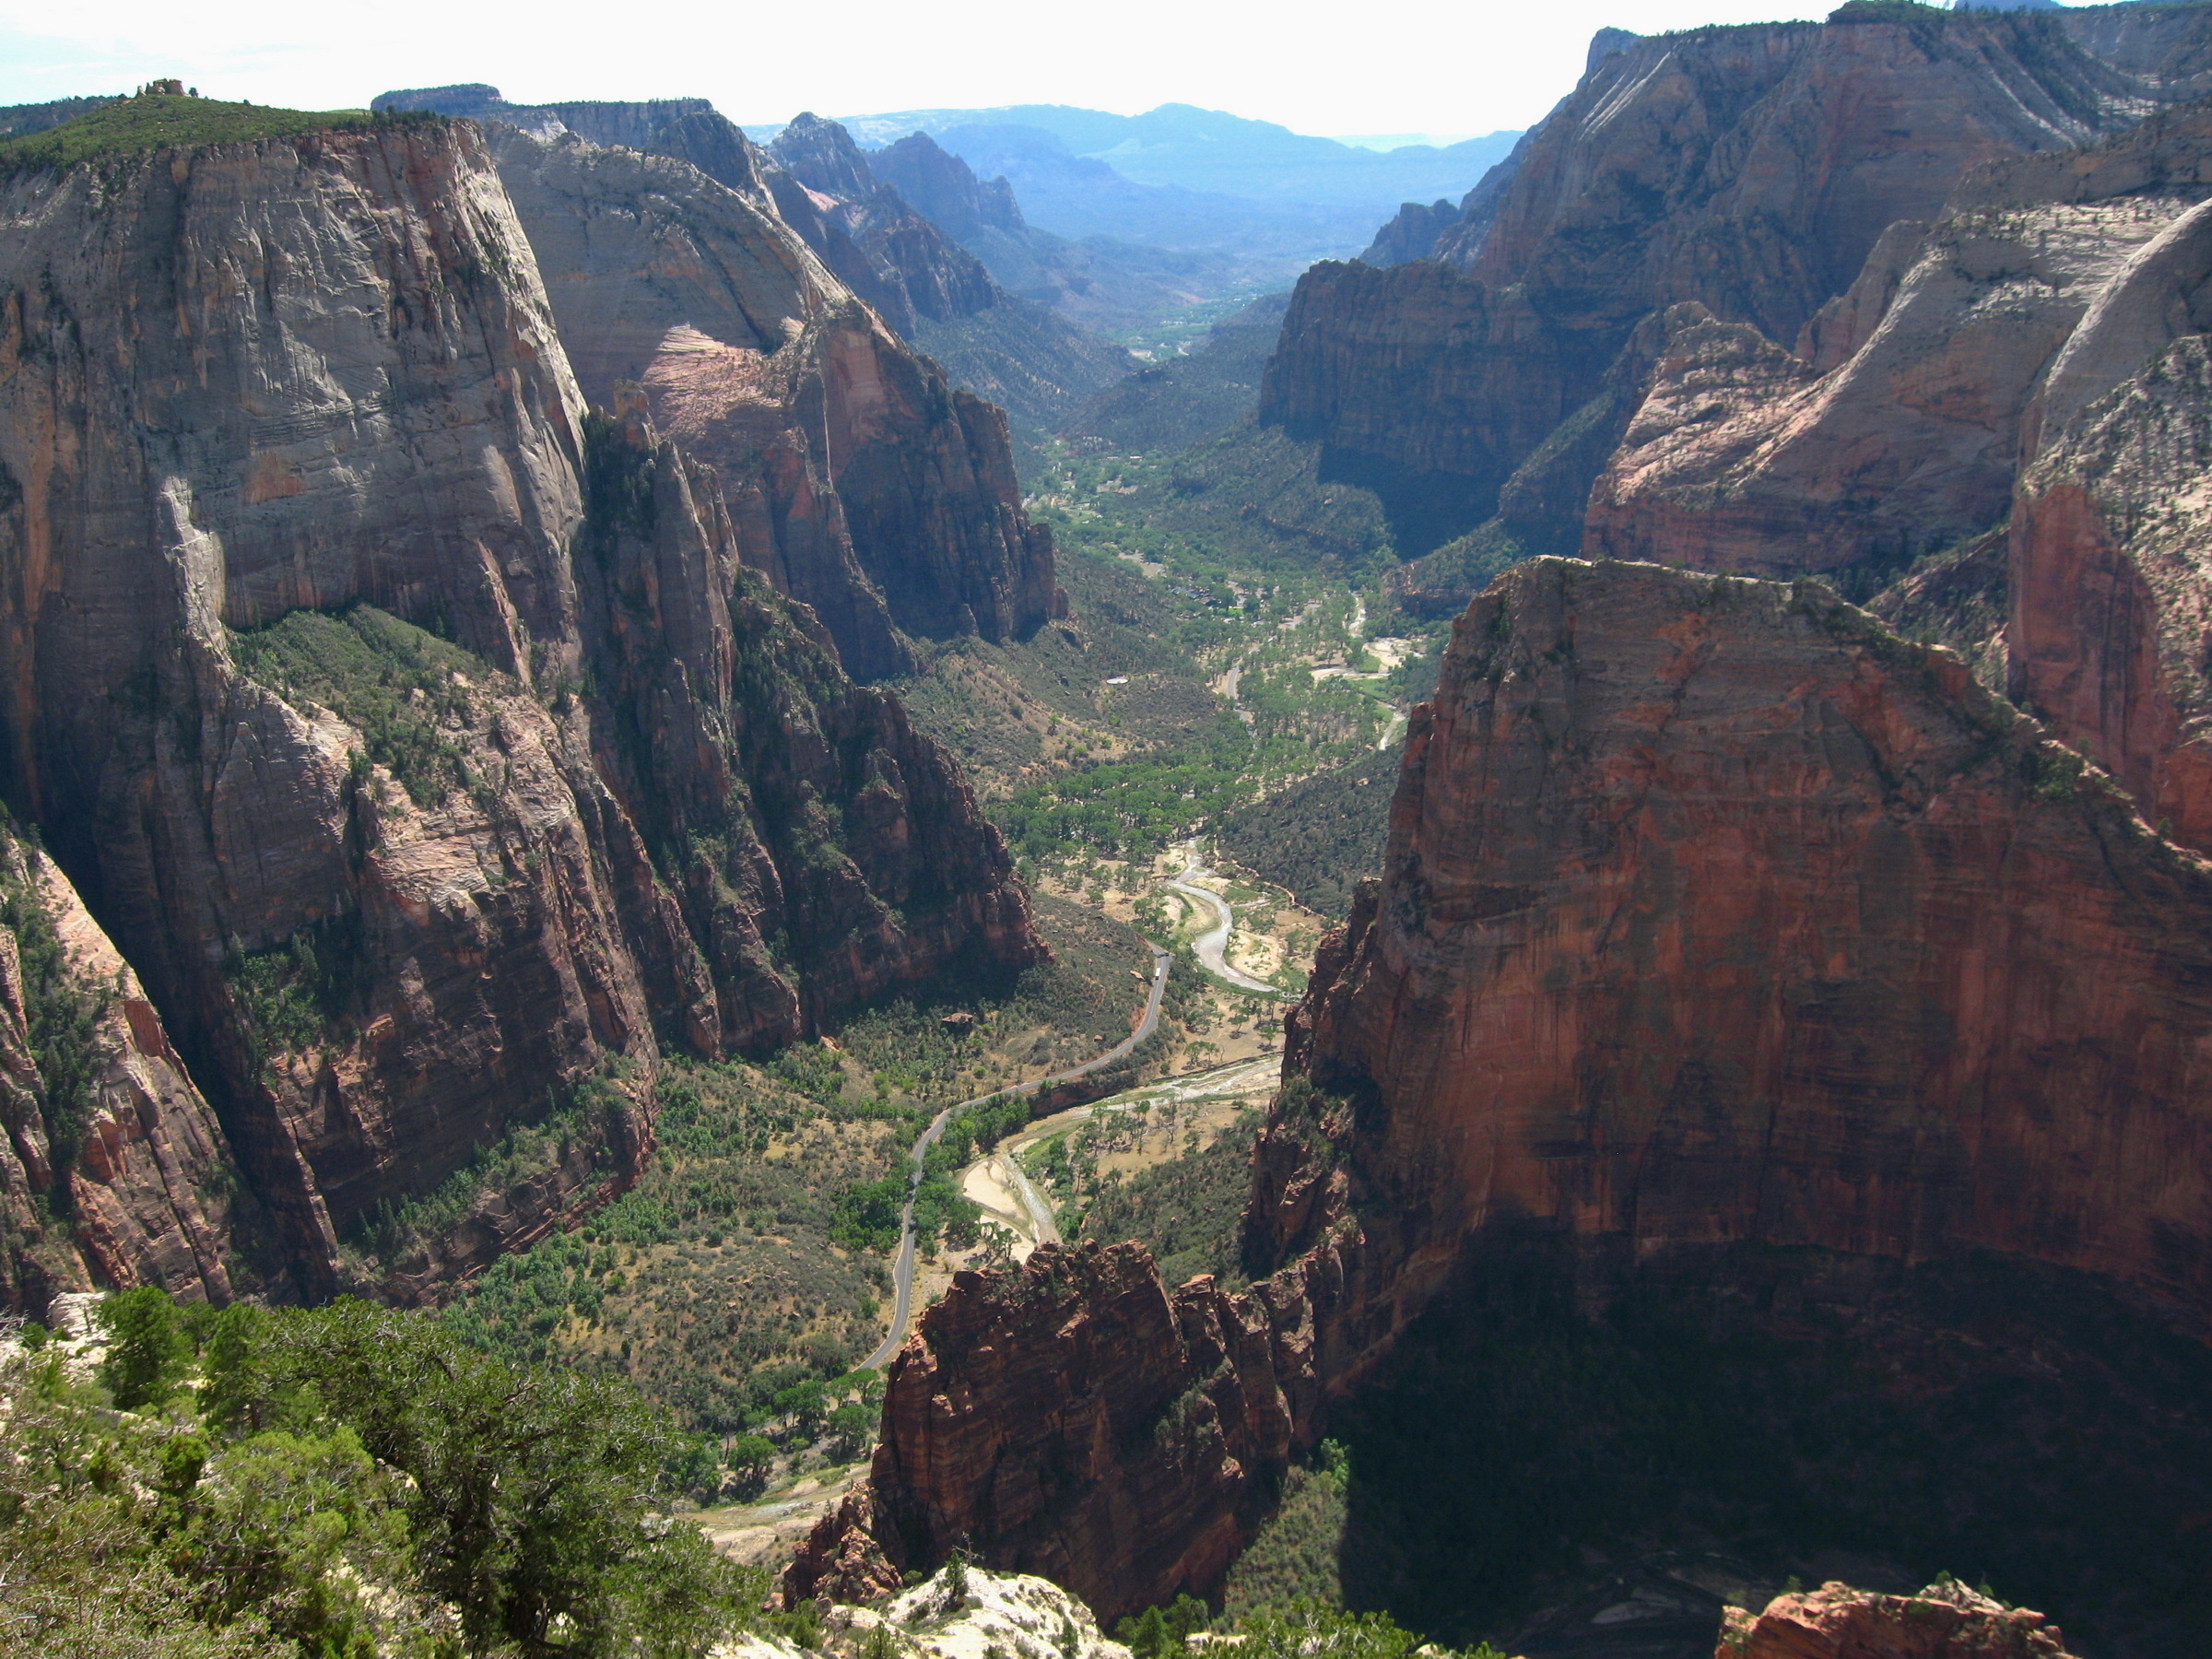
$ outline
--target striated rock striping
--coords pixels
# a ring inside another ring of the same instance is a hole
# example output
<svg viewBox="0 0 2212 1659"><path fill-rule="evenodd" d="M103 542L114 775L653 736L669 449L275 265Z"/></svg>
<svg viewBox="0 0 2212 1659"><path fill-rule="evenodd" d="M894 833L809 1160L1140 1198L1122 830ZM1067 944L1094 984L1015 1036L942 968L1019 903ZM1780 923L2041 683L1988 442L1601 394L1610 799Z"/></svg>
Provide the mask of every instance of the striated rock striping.
<svg viewBox="0 0 2212 1659"><path fill-rule="evenodd" d="M2132 126L2156 103L2196 96L2194 80L2160 67L2208 35L2201 13L2162 18L2154 53L2136 30L2087 23L2094 13L1956 12L1908 20L1847 6L1830 22L1716 29L1608 41L1573 93L1465 202L1448 228L1403 213L1373 250L1387 271L1319 265L1302 279L1263 395L1262 418L1324 444L1324 473L1371 485L1390 502L1400 552L1421 553L1488 520L1515 469L1563 445L1577 452L1566 511L1513 529L1524 551L1575 551L1583 497L1628 419L1603 393L1609 369L1647 370L1660 345L1634 339L1639 324L1673 305L1698 304L1721 323L1790 343L1859 276L1899 221L1933 221L1960 176L1978 164L2091 143ZM1685 406L1674 424L1724 418L1786 389L1759 375L1731 392L1726 364L1699 365L1719 403ZM1801 533L1823 522L1779 484L1747 510L1739 541ZM2031 272L2013 271L1966 247L1967 279L2038 302ZM1941 407L1942 383L1972 365L1915 365L1906 356L1887 371L1922 374L1928 420L1978 412ZM1993 313L1982 342L2032 378L2036 350ZM1668 538L1626 510L1612 516L1620 535ZM1874 374L1855 385L1863 412L1885 388ZM1969 432L1941 446L1972 463L1976 441ZM1708 472L1749 465L1726 445ZM1908 436L1893 466L1909 472L1915 452ZM1846 516L1860 503L1841 485Z"/></svg>

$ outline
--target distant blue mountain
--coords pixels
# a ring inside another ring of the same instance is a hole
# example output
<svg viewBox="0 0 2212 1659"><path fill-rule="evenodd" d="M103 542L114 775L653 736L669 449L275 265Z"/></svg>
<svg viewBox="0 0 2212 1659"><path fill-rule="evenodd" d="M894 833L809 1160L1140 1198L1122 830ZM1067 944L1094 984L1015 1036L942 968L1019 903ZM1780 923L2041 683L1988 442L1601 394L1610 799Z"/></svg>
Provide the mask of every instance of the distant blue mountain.
<svg viewBox="0 0 2212 1659"><path fill-rule="evenodd" d="M1445 147L1412 146L1380 151L1195 106L1171 103L1135 117L1059 105L1033 104L982 110L924 110L843 118L843 124L864 146L882 147L924 131L985 177L1007 177L1031 222L1069 237L1104 236L1160 245L1310 258L1351 253L1365 244L1374 223L1407 201L1462 195L1509 152L1518 134L1506 131ZM750 126L757 137L775 129Z"/></svg>

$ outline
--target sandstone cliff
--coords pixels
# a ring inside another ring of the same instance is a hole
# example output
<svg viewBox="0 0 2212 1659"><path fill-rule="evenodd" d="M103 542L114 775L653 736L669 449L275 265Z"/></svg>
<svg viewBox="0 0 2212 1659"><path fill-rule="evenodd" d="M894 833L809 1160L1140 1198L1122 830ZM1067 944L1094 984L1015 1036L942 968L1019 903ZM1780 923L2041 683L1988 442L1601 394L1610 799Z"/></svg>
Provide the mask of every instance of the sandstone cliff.
<svg viewBox="0 0 2212 1659"><path fill-rule="evenodd" d="M8 182L0 263L0 630L10 685L0 724L0 788L36 824L162 1013L274 1229L299 1290L337 1283L339 1238L381 1207L438 1182L508 1127L562 1105L577 1158L470 1247L495 1250L625 1180L650 1144L650 1092L663 1040L711 1053L782 1040L830 1005L968 950L1021 959L1036 948L1002 852L947 763L879 695L853 690L806 615L743 580L713 489L642 432L586 439L584 411L530 246L475 130L435 121L194 151L150 151Z"/></svg>
<svg viewBox="0 0 2212 1659"><path fill-rule="evenodd" d="M1748 328L1687 307L1675 312L1649 389L1590 498L1584 545L1591 553L1767 574L1829 569L1864 586L1919 554L1957 549L1881 602L1886 613L2002 666L2011 694L2108 767L2154 820L2194 847L2212 847L2212 805L2200 727L2207 703L2196 641L2203 629L2194 485L2203 469L2202 329L2212 317L2197 296L2212 265L2203 201L2212 183L2212 121L2193 109L2157 118L2119 139L2081 152L2015 159L1970 174L1934 226L1895 225L1849 293L1817 315L1788 353ZM1977 639L1955 634L1949 614L1970 571L1981 594L1958 617ZM2011 557L2000 571L1981 548L2008 534ZM2001 641L1983 613L2002 615Z"/></svg>
<svg viewBox="0 0 2212 1659"><path fill-rule="evenodd" d="M196 1089L137 979L50 858L0 829L0 1307L42 1307L58 1292L155 1282L192 1300L229 1300L238 1174L215 1116Z"/></svg>
<svg viewBox="0 0 2212 1659"><path fill-rule="evenodd" d="M547 285L558 324L592 396L606 399L625 381L643 383L657 423L690 453L713 465L743 559L818 613L853 673L872 678L910 670L916 661L906 636L1015 638L1033 630L1059 606L1050 538L1023 514L1003 417L909 350L816 259L764 196L751 200L682 162L571 142L545 144L510 131L496 141L501 171Z"/></svg>
<svg viewBox="0 0 2212 1659"><path fill-rule="evenodd" d="M1851 288L1815 317L1785 352L1746 325L1716 323L1702 308L1676 315L1647 394L1590 498L1584 547L1594 554L1767 574L1898 564L2002 523L2030 437L2023 422L2056 359L2088 361L2069 342L2090 313L2143 307L2136 269L2212 185L2212 121L2194 111L2162 118L2100 147L1998 163L1967 176L1933 226L1902 219L1886 233Z"/></svg>
<svg viewBox="0 0 2212 1659"><path fill-rule="evenodd" d="M1481 1241L1534 1234L1647 1260L1681 1249L1750 1242L1914 1261L1981 1251L2109 1277L2196 1321L2212 1306L2212 1110L2191 1058L2212 1028L2212 866L2152 833L2114 783L1979 685L1954 656L1906 642L1830 592L1625 565L1537 560L1504 576L1457 625L1435 698L1412 721L1382 876L1324 947L1289 1033L1285 1084L1257 1146L1246 1225L1247 1264L1271 1275L1236 1297L1202 1279L1169 1294L1130 1253L1037 1253L1018 1275L968 1277L926 1317L894 1369L870 1488L819 1531L785 1582L786 1594L866 1586L967 1538L983 1557L1056 1570L1109 1612L1213 1584L1290 1452L1318 1436L1326 1402L1352 1388ZM1153 1526L1116 1532L1112 1518L1140 1499Z"/></svg>
<svg viewBox="0 0 2212 1659"><path fill-rule="evenodd" d="M1449 282L1427 260L1365 274L1324 264L1303 279L1263 394L1263 418L1324 443L1323 465L1352 480L1374 479L1405 524L1400 549L1418 553L1488 517L1506 480L1556 428L1589 405L1640 320L1669 305L1696 301L1719 319L1785 342L1857 276L1887 228L1901 219L1933 219L1961 172L1984 160L2088 143L2133 124L2148 102L2194 95L2189 83L2142 66L2148 53L2076 25L2076 14L1947 13L1902 20L1847 6L1828 25L1772 24L1634 39L1597 54L1582 84L1465 202L1458 222L1436 236L1430 257L1462 275ZM2201 12L2160 26L2168 59L2206 31Z"/></svg>
<svg viewBox="0 0 2212 1659"><path fill-rule="evenodd" d="M956 383L1027 421L1048 424L1132 367L1127 352L1000 287L959 238L900 197L840 125L805 113L782 130L772 151L763 151L703 99L512 105L489 86L475 84L384 93L373 100L376 110L429 110L499 124L552 145L571 135L594 146L640 151L684 161L780 218L848 289L907 340L939 361ZM995 211L1018 222L1018 210L1000 180Z"/></svg>

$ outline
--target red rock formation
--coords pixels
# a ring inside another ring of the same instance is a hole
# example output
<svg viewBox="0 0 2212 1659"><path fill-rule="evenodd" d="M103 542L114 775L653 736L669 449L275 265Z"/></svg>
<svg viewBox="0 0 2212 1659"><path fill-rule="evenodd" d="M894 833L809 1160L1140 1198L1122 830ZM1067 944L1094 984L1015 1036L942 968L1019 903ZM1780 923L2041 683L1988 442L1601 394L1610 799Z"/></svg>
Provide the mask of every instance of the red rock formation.
<svg viewBox="0 0 2212 1659"><path fill-rule="evenodd" d="M948 762L883 695L853 688L812 618L743 573L715 487L656 439L593 441L529 245L474 129L432 123L144 156L7 182L11 234L0 263L0 786L32 817L170 1022L280 1238L299 1290L338 1283L337 1236L383 1206L439 1182L506 1129L572 1098L571 1159L477 1216L454 1262L527 1238L632 1175L650 1143L649 1100L662 1041L709 1053L784 1040L823 1008L971 951L1022 961L1038 949L1002 849ZM782 931L798 965L771 960L762 938ZM606 489L586 503L583 471L604 459ZM820 275L799 249L787 285ZM991 505L1003 545L1029 549Z"/></svg>
<svg viewBox="0 0 2212 1659"><path fill-rule="evenodd" d="M1543 561L1505 577L1457 626L1437 698L1411 728L1382 889L1359 908L1300 1012L1288 1062L1324 1088L1367 1102L1346 1154L1356 1193L1444 1239L1512 1217L1632 1239L1637 1248L1747 1239L1905 1257L1977 1247L2113 1275L2200 1310L2212 1305L2212 1219L2206 1199L2212 1112L2188 1061L2212 1011L2193 991L2212 871L2151 835L2113 786L1974 684L1957 660L1906 644L1829 594L1618 567Z"/></svg>
<svg viewBox="0 0 2212 1659"><path fill-rule="evenodd" d="M1745 324L1721 324L1690 307L1677 312L1645 398L1590 497L1583 547L1591 554L1774 576L1872 561L1890 565L1983 532L2004 520L2030 437L2022 429L2057 361L2079 359L2072 336L2117 305L2140 314L2127 296L2138 265L2212 184L2212 122L2194 110L2155 121L2122 138L2087 151L2018 159L1969 175L1936 224L1892 224L1849 292L1817 314L1787 354Z"/></svg>
<svg viewBox="0 0 2212 1659"><path fill-rule="evenodd" d="M1888 226L1934 218L1961 173L1979 163L2027 152L2063 150L2131 126L2147 102L2193 94L2140 66L2138 46L2076 27L2069 16L1964 11L1905 22L1845 6L1829 25L1777 24L1633 39L1594 57L1585 79L1465 204L1459 222L1436 237L1431 256L1465 276L1450 283L1419 263L1364 274L1324 264L1303 277L1262 396L1262 418L1324 443L1324 470L1394 496L1401 548L1420 552L1487 518L1507 477L1590 403L1640 320L1674 303L1699 302L1715 317L1786 342L1857 276ZM2169 55L2206 31L2201 17L2160 31Z"/></svg>
<svg viewBox="0 0 2212 1659"><path fill-rule="evenodd" d="M1051 1577L1108 1618L1214 1584L1243 1547L1319 1398L1309 1279L1287 1274L1253 1297L1228 1297L1204 1277L1170 1294L1141 1247L1092 1245L1040 1250L1018 1270L960 1274L893 1365L882 1434L868 1486L818 1524L782 1584L787 1606L821 1594L849 1600L897 1584L902 1568L935 1565L955 1547L973 1545L992 1564Z"/></svg>
<svg viewBox="0 0 2212 1659"><path fill-rule="evenodd" d="M1954 1583L1931 1585L1912 1596L1877 1594L1831 1582L1814 1593L1779 1596L1759 1614L1731 1606L1714 1659L2067 1659L2063 1633L2038 1612L2007 1606Z"/></svg>
<svg viewBox="0 0 2212 1659"><path fill-rule="evenodd" d="M548 145L503 128L496 143L501 171L548 288L559 330L591 396L604 402L623 381L644 384L658 426L716 472L744 559L822 618L852 673L872 678L911 670L916 660L903 636L1016 638L1030 632L1059 607L1049 534L1025 518L1003 415L949 385L935 365L912 352L813 255L763 189L750 196L668 159L565 142Z"/></svg>
<svg viewBox="0 0 2212 1659"><path fill-rule="evenodd" d="M16 923L0 928L0 1306L42 1309L56 1291L159 1282L187 1300L229 1300L233 1288L228 1265L237 1172L215 1116L199 1094L135 976L51 860L0 830L0 892ZM52 1226L56 1212L71 1222L65 1230Z"/></svg>
<svg viewBox="0 0 2212 1659"><path fill-rule="evenodd" d="M1035 1256L1022 1275L967 1278L926 1318L893 1371L867 1503L822 1527L785 1584L788 1595L837 1587L874 1547L891 1565L926 1564L963 1537L986 1560L1039 1567L1112 1611L1211 1586L1265 1482L1485 1235L1532 1230L1643 1259L1669 1248L1751 1241L1908 1259L1983 1250L2112 1276L2200 1319L2212 1308L2212 1103L2194 1057L2212 1032L2212 865L2155 836L2114 783L1979 685L1955 656L1908 643L1818 583L1789 587L1628 564L1537 560L1504 575L1457 625L1434 699L1412 718L1382 877L1324 944L1288 1035L1285 1085L1256 1147L1246 1256L1277 1271L1238 1298L1200 1280L1169 1297L1135 1255Z"/></svg>

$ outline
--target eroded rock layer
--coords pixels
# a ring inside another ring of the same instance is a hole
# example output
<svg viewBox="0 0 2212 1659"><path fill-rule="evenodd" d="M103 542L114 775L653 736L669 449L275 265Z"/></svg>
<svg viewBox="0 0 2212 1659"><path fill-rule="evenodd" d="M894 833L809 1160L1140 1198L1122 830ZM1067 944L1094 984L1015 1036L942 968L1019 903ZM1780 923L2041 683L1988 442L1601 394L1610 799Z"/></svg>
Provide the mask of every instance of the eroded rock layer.
<svg viewBox="0 0 2212 1659"><path fill-rule="evenodd" d="M1780 1596L1759 1614L1731 1607L1714 1659L2067 1659L2063 1632L2034 1610L2012 1607L1954 1583L1937 1583L1910 1597L1865 1592L1831 1582L1815 1592Z"/></svg>
<svg viewBox="0 0 2212 1659"><path fill-rule="evenodd" d="M525 1240L629 1179L650 1144L650 1092L664 1041L710 1054L787 1040L827 1007L970 952L1021 961L1037 948L1002 850L949 764L883 695L854 689L814 619L745 573L717 484L652 433L641 412L588 424L530 244L474 128L423 121L212 149L155 151L7 182L0 265L0 788L32 820L161 1011L269 1219L289 1289L324 1291L341 1279L339 1239L382 1207L439 1182L509 1127L556 1108L574 1114L561 1167L477 1217L451 1266ZM819 275L802 259L780 274L794 292Z"/></svg>
<svg viewBox="0 0 2212 1659"><path fill-rule="evenodd" d="M1591 403L1641 320L1673 304L1698 303L1721 323L1786 343L1856 280L1891 225L1934 219L1960 176L1980 163L2095 142L2136 124L2147 107L2199 93L2197 76L2183 65L2208 32L2201 10L2162 15L2155 51L2102 12L2005 13L1968 10L1903 20L1877 7L1843 7L1828 24L1771 24L1624 40L1596 53L1582 84L1464 204L1456 224L1392 232L1425 256L1382 271L1323 264L1302 279L1263 393L1262 418L1325 445L1323 465L1394 500L1401 551L1422 552L1488 518L1507 480L1565 423L1619 420ZM1609 436L1583 468L1564 524L1543 527L1571 552L1582 492L1603 461ZM1964 280L1994 284L2005 271L1968 249ZM1798 529L1807 515L1779 490L1779 529ZM2059 224L2055 262L2080 256L2072 228ZM2033 357L2024 338L1998 347ZM1924 379L1958 370L1924 365Z"/></svg>

